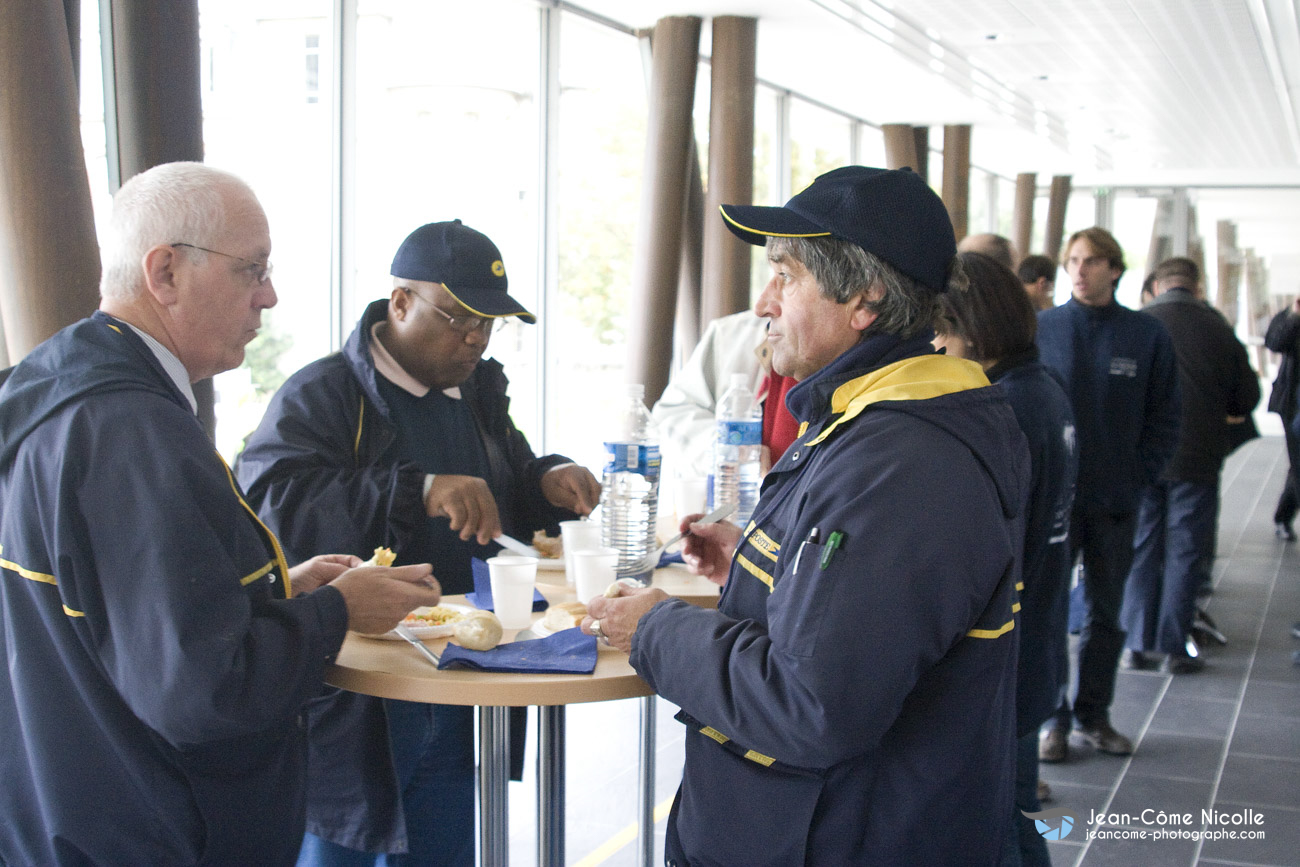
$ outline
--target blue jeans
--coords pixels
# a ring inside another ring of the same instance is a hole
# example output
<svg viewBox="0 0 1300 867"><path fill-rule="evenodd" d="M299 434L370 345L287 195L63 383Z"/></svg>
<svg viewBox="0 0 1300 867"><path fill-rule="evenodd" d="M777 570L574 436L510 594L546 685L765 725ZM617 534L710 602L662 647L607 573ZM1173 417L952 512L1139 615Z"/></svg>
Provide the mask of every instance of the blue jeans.
<svg viewBox="0 0 1300 867"><path fill-rule="evenodd" d="M1036 813L1042 809L1037 795L1038 771L1038 731L1034 730L1018 739L1016 746L1016 767L1015 800L1008 838L1003 853L1001 867L1052 867L1046 841L1038 831L1032 819L1025 818L1021 812Z"/></svg>
<svg viewBox="0 0 1300 867"><path fill-rule="evenodd" d="M1121 622L1127 633L1127 645L1131 650L1182 654L1193 622L1196 592L1202 581L1203 563L1212 557L1218 495L1217 486L1209 483L1162 481L1146 488L1142 495L1134 544L1134 558L1124 597Z"/></svg>
<svg viewBox="0 0 1300 867"><path fill-rule="evenodd" d="M377 854L353 850L307 833L299 855L297 867L425 867L471 867L474 863L474 793L473 708L386 700L391 748L402 799L410 851L404 854Z"/></svg>

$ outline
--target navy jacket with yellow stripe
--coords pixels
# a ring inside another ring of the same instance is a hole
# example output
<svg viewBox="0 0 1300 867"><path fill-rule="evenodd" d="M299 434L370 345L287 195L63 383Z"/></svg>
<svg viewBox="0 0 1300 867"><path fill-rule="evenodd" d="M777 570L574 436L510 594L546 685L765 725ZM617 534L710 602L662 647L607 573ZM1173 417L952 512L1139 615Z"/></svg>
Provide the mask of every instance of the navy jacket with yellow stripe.
<svg viewBox="0 0 1300 867"><path fill-rule="evenodd" d="M332 588L286 601L287 566L275 540L244 503L232 477L191 410L144 343L125 324L99 313L60 332L29 354L0 389L0 704L0 864L292 864L302 835L305 744L299 716L341 643L347 626L343 598Z"/></svg>
<svg viewBox="0 0 1300 867"><path fill-rule="evenodd" d="M883 334L868 338L789 393L788 406L807 427L765 479L759 505L735 555L717 612L669 599L643 617L633 639L632 664L659 694L680 706L688 730L684 776L668 830L668 858L678 864L997 864L1012 805L1017 636L1016 596L1029 474L1026 442L1003 395L969 362L933 354L926 335L907 341Z"/></svg>

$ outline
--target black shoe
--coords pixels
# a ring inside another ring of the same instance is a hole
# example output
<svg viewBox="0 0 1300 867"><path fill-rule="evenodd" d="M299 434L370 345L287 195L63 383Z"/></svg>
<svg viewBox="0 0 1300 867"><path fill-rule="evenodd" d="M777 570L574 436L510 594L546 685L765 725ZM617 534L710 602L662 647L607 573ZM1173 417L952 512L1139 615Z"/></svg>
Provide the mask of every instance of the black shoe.
<svg viewBox="0 0 1300 867"><path fill-rule="evenodd" d="M1139 671L1153 669L1157 663L1141 651L1129 649L1125 649L1122 654L1120 662L1121 666L1125 669Z"/></svg>
<svg viewBox="0 0 1300 867"><path fill-rule="evenodd" d="M1116 731L1107 720L1095 724L1089 725L1080 724L1075 731L1102 753L1119 756L1126 756L1133 753L1133 745L1131 740Z"/></svg>
<svg viewBox="0 0 1300 867"><path fill-rule="evenodd" d="M1297 537L1295 532L1292 528L1289 523L1277 522L1275 525L1275 534L1277 538L1286 541L1295 541Z"/></svg>
<svg viewBox="0 0 1300 867"><path fill-rule="evenodd" d="M1173 653L1167 657L1162 666L1162 671L1169 674L1180 675L1196 673L1202 671L1206 666L1205 660L1199 656L1193 656L1183 653Z"/></svg>

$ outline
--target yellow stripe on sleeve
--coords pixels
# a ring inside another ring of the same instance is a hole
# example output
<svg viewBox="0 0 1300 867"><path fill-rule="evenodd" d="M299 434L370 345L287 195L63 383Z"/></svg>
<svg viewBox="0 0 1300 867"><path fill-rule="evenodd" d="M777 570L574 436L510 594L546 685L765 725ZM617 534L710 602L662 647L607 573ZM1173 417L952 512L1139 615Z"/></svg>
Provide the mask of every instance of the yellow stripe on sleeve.
<svg viewBox="0 0 1300 867"><path fill-rule="evenodd" d="M276 565L276 561L272 560L259 569L240 579L240 586L246 586L261 578L273 570Z"/></svg>
<svg viewBox="0 0 1300 867"><path fill-rule="evenodd" d="M753 750L748 750L743 757L760 764L766 767L770 767L775 762L774 758L763 755Z"/></svg>
<svg viewBox="0 0 1300 867"><path fill-rule="evenodd" d="M754 564L743 555L737 554L735 558L737 563L746 571L753 575L765 584L768 588L770 592L774 589L774 577Z"/></svg>
<svg viewBox="0 0 1300 867"><path fill-rule="evenodd" d="M1013 630L1015 625L1014 619L1008 621L999 628L994 630L984 629L973 629L969 631L966 636L981 639L996 639Z"/></svg>

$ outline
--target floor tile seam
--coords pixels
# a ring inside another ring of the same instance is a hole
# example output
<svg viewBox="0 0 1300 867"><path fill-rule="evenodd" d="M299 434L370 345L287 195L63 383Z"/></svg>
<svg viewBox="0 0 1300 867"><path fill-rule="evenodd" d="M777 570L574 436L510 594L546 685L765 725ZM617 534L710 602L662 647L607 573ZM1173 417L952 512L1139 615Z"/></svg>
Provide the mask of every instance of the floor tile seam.
<svg viewBox="0 0 1300 867"><path fill-rule="evenodd" d="M1274 714L1253 712L1242 711L1241 716L1253 719L1258 719L1279 720L1284 721L1289 720L1300 725L1300 713L1295 714L1285 713L1278 713Z"/></svg>
<svg viewBox="0 0 1300 867"><path fill-rule="evenodd" d="M1283 762L1300 765L1300 757L1292 756L1282 756L1264 753L1260 753L1243 751L1231 751L1231 755L1236 757L1271 761L1274 762Z"/></svg>
<svg viewBox="0 0 1300 867"><path fill-rule="evenodd" d="M1220 741L1224 740L1225 735L1210 735L1198 734L1162 728L1154 727L1148 730L1148 734L1158 734L1197 740L1203 740Z"/></svg>
<svg viewBox="0 0 1300 867"><path fill-rule="evenodd" d="M1148 711L1145 719L1139 729L1135 745L1135 754L1140 745L1142 740L1147 732L1158 709L1172 682L1172 677L1166 677ZM1134 760L1134 753L1125 757L1113 784L1109 787L1109 791L1100 812L1104 814L1113 802ZM1075 866L1081 865L1093 841L1089 839L1084 845Z"/></svg>
<svg viewBox="0 0 1300 867"><path fill-rule="evenodd" d="M1221 867L1287 867L1287 865L1281 865L1274 862L1250 862L1234 861L1218 859L1197 860L1194 865L1221 865Z"/></svg>
<svg viewBox="0 0 1300 867"><path fill-rule="evenodd" d="M1282 558L1279 553L1276 563L1270 588L1257 624L1255 634L1251 643L1245 671L1237 701L1237 705L1232 715L1217 769L1211 784L1209 803L1214 804L1217 799L1227 761L1231 751L1231 746L1242 711L1241 706L1244 700L1258 653L1264 627L1271 605L1274 588L1276 587L1282 570ZM1199 860L1205 841L1203 837L1197 840L1192 864ZM1209 826L1205 825L1202 830Z"/></svg>
<svg viewBox="0 0 1300 867"><path fill-rule="evenodd" d="M1275 810L1289 813L1293 813L1300 817L1300 807L1275 804L1244 803L1239 800L1226 801L1216 802L1215 807L1228 807L1233 806L1263 810Z"/></svg>

